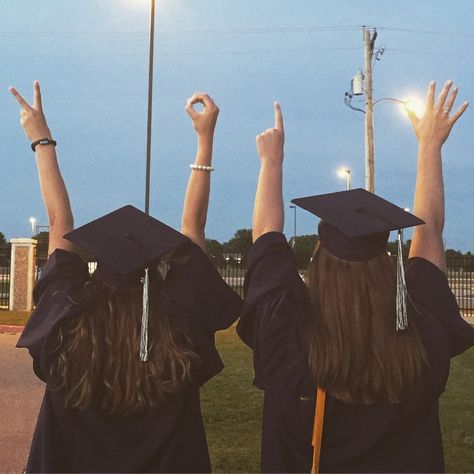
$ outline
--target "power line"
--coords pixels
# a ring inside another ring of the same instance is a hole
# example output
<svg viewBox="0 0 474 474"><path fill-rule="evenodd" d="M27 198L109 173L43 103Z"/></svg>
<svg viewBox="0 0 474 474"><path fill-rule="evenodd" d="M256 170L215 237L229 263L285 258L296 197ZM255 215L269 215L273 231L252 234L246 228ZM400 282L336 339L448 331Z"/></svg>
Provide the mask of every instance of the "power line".
<svg viewBox="0 0 474 474"><path fill-rule="evenodd" d="M210 34L215 35L263 34L322 32L345 31L353 31L360 30L363 26L353 25L344 25L340 26L336 25L334 26L289 27L246 28L236 29L212 29L190 30L163 30L156 32L160 35L191 35L195 34L204 35ZM47 36L56 35L74 36L89 35L97 36L116 35L126 35L147 36L149 31L68 31L26 32L11 31L0 33L0 37L8 37L12 36L27 37Z"/></svg>
<svg viewBox="0 0 474 474"><path fill-rule="evenodd" d="M439 56L449 57L462 58L468 58L473 56L458 54L437 52L423 51L406 49L392 48L387 48L388 51L391 52L406 54L423 55L440 57Z"/></svg>
<svg viewBox="0 0 474 474"><path fill-rule="evenodd" d="M378 30L382 30L389 31L405 33L425 35L438 36L444 36L474 38L474 33L470 33L457 31L450 31L428 30L423 30L411 28L389 27L377 27Z"/></svg>
<svg viewBox="0 0 474 474"><path fill-rule="evenodd" d="M192 52L168 52L164 51L159 54L163 56L194 56L198 57L205 56L236 55L280 54L288 54L305 53L331 51L340 51L361 50L363 47L330 47L326 48L289 49L261 50L212 51L204 52L200 51ZM142 53L130 54L107 54L73 54L51 55L0 55L1 59L34 58L78 58L131 57L144 57L147 55Z"/></svg>

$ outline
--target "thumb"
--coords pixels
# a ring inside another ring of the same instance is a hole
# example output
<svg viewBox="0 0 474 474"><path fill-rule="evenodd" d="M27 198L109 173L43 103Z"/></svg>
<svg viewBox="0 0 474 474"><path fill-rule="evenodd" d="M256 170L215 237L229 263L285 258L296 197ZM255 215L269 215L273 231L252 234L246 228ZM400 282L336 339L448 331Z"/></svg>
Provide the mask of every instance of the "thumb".
<svg viewBox="0 0 474 474"><path fill-rule="evenodd" d="M411 122L413 127L416 128L420 120L414 111L409 109L410 108L405 108L407 115Z"/></svg>

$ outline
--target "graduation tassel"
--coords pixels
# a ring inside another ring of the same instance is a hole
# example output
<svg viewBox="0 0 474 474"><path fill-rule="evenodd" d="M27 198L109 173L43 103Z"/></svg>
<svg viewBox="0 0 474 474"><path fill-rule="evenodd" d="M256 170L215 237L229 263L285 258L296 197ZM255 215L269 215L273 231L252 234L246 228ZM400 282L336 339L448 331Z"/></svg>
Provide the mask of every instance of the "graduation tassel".
<svg viewBox="0 0 474 474"><path fill-rule="evenodd" d="M145 362L148 360L148 331L149 309L149 270L147 267L145 270L145 277L141 280L143 280L143 308L141 325L140 344L140 361Z"/></svg>
<svg viewBox="0 0 474 474"><path fill-rule="evenodd" d="M399 228L397 237L398 243L397 268L397 282L396 305L396 331L404 330L408 327L407 312L407 293L403 260L403 231Z"/></svg>

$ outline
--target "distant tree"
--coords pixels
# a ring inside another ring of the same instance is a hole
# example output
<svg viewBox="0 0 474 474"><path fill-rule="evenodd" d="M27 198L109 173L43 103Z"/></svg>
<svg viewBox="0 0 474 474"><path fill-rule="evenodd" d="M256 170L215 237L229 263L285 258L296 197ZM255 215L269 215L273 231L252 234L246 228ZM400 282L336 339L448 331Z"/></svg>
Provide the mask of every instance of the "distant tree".
<svg viewBox="0 0 474 474"><path fill-rule="evenodd" d="M233 237L227 242L223 244L224 248L226 252L238 252L245 253L249 250L252 245L252 229L240 229L235 232Z"/></svg>
<svg viewBox="0 0 474 474"><path fill-rule="evenodd" d="M398 241L394 240L396 241L388 242L387 246L387 250L390 254L391 255L398 255ZM404 241L402 247L403 255L406 259L408 257L409 251L411 244L411 240L409 239L405 241Z"/></svg>
<svg viewBox="0 0 474 474"><path fill-rule="evenodd" d="M6 239L4 234L0 231L0 266L7 266L8 264L10 253L10 246Z"/></svg>
<svg viewBox="0 0 474 474"><path fill-rule="evenodd" d="M451 249L446 249L445 254L447 258L454 257L462 257L464 256L462 252L457 250Z"/></svg>
<svg viewBox="0 0 474 474"><path fill-rule="evenodd" d="M304 235L292 237L289 242L296 256L297 263L298 269L303 269L307 268L319 237L315 234L311 234L309 235Z"/></svg>
<svg viewBox="0 0 474 474"><path fill-rule="evenodd" d="M37 240L37 255L39 259L47 259L49 240L49 232L47 231L43 231L33 236L33 239Z"/></svg>
<svg viewBox="0 0 474 474"><path fill-rule="evenodd" d="M216 265L222 265L224 262L223 251L224 253L224 245L216 240L212 239L206 239L205 243L206 245L206 250L208 255L212 262Z"/></svg>

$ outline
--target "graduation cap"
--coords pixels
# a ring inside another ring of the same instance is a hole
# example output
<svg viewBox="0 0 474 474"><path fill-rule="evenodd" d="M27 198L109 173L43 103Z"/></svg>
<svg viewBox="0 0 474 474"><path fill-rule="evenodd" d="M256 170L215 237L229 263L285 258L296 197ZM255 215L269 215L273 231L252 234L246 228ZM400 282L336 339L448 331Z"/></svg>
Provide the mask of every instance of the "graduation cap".
<svg viewBox="0 0 474 474"><path fill-rule="evenodd" d="M360 262L367 261L385 252L387 248L388 239L391 230L398 230L397 289L397 329L403 329L407 328L406 311L406 289L403 265L402 248L403 228L424 224L424 221L403 209L384 199L363 189L359 188L352 190L325 194L293 199L292 203L312 213L321 218L318 230L321 245L325 247L330 253L345 260Z"/></svg>
<svg viewBox="0 0 474 474"><path fill-rule="evenodd" d="M97 270L102 279L111 286L123 289L139 287L143 282L143 307L140 356L143 361L147 361L148 313L148 297L149 275L150 268L163 256L190 241L187 237L158 220L148 215L131 205L127 205L78 228L66 234L64 238L93 255L97 258Z"/></svg>

